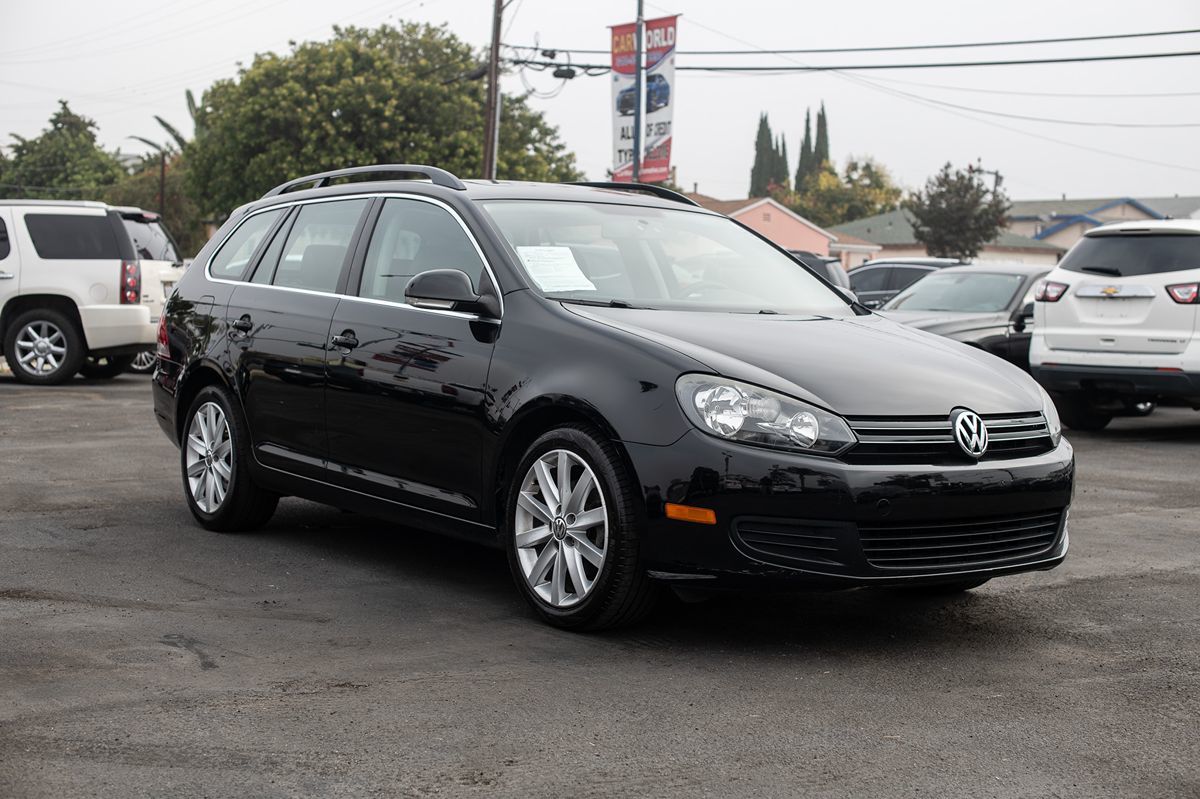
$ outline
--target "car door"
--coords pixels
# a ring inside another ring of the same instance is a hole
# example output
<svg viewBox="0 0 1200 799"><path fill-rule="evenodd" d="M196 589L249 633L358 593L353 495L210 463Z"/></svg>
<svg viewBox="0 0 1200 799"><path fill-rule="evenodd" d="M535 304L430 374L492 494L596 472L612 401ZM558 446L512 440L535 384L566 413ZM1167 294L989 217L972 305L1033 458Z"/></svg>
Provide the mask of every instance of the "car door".
<svg viewBox="0 0 1200 799"><path fill-rule="evenodd" d="M328 350L327 409L331 479L347 487L418 508L471 521L479 520L482 495L482 442L486 431L484 414L487 374L500 322L470 314L418 308L405 303L404 288L414 275L430 269L459 269L467 273L477 291L491 278L480 250L462 220L445 205L420 198L390 197L379 204L369 241L358 248L363 253L334 316L331 332L338 342Z"/></svg>
<svg viewBox="0 0 1200 799"><path fill-rule="evenodd" d="M859 267L849 273L850 287L862 304L869 308L878 308L894 294L888 291L892 267L884 265Z"/></svg>
<svg viewBox="0 0 1200 799"><path fill-rule="evenodd" d="M249 280L241 282L233 292L226 309L230 362L246 414L256 459L264 465L307 476L324 477L327 448L325 421L325 350L338 292L369 199L357 198L303 203L271 227L269 240Z"/></svg>
<svg viewBox="0 0 1200 799"><path fill-rule="evenodd" d="M20 261L16 249L16 245L11 212L7 209L0 206L0 309L4 308L7 302L18 295L20 282Z"/></svg>

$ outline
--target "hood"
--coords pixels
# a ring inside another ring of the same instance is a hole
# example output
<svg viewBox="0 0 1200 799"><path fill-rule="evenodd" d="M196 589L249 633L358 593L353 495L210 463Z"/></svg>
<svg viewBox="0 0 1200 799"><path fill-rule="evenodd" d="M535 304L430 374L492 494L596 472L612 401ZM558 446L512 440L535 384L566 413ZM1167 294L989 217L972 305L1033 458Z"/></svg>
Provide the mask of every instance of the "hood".
<svg viewBox="0 0 1200 799"><path fill-rule="evenodd" d="M951 336L972 331L1002 327L1006 328L1009 323L1010 315L1008 311L996 312L957 312L935 311L881 311L880 316L911 327L944 336Z"/></svg>
<svg viewBox="0 0 1200 799"><path fill-rule="evenodd" d="M900 325L877 315L837 318L593 307L567 304L568 311L653 341L691 357L714 373L771 388L848 416L947 415L956 407L966 407L983 414L1040 411L1041 394L1031 378L1015 366L972 347Z"/></svg>

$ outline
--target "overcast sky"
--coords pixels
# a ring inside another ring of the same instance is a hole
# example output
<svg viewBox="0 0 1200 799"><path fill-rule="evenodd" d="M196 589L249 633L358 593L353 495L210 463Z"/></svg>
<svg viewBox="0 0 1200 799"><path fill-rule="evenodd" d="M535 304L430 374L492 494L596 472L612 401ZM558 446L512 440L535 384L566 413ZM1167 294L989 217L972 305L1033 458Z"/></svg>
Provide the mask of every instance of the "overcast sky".
<svg viewBox="0 0 1200 799"><path fill-rule="evenodd" d="M831 154L840 167L850 155L869 155L886 165L905 188L918 187L947 160L959 165L981 159L985 169L999 169L1013 198L1200 195L1200 127L1113 127L1054 124L930 106L896 91L987 111L1064 120L1150 124L1200 124L1200 57L1105 63L777 75L680 73L672 95L676 115L673 159L681 185L723 198L746 197L758 113L768 112L773 128L786 134L794 171L806 107L825 102L830 122ZM289 40L326 39L333 24L370 26L398 18L443 24L482 51L489 39L492 0L125 0L121 4L80 0L0 0L0 134L38 135L60 98L98 122L105 147L140 150L127 136L161 137L155 112L187 130L185 88L200 94L214 79L231 76L258 51L286 52ZM868 2L800 2L796 0L646 0L647 17L680 12L679 50L880 46L1040 38L1200 28L1200 1L1185 0L1061 2L1056 0ZM845 64L983 60L1200 50L1200 34L1117 41L899 53L729 57L680 55L678 64ZM516 0L507 10L505 42L547 47L604 49L609 45L607 26L633 20L634 1ZM605 77L578 77L552 99L535 99L592 179L602 179L611 159L610 88ZM541 92L558 87L548 73L530 73L527 80ZM504 77L506 92L524 91L520 74ZM605 63L605 55L577 57ZM1023 91L1067 96L1028 96Z"/></svg>

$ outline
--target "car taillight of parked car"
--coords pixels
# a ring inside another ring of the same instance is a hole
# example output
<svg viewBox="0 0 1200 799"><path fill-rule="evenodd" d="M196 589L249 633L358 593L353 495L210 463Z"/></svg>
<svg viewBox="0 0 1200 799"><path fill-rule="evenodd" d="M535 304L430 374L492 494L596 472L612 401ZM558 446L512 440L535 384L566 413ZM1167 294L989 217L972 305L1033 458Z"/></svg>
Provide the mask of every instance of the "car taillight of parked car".
<svg viewBox="0 0 1200 799"><path fill-rule="evenodd" d="M1035 301L1044 302L1057 302L1066 292L1069 287L1068 285L1051 281L1042 281L1037 284L1034 297Z"/></svg>
<svg viewBox="0 0 1200 799"><path fill-rule="evenodd" d="M166 315L165 310L160 319L157 334L156 355L160 358L168 359L170 354Z"/></svg>
<svg viewBox="0 0 1200 799"><path fill-rule="evenodd" d="M121 289L120 300L121 304L141 304L141 277L140 264L136 261L123 261L121 265Z"/></svg>
<svg viewBox="0 0 1200 799"><path fill-rule="evenodd" d="M1169 294L1176 303L1183 304L1200 304L1200 283L1189 283L1185 284L1168 285L1166 288Z"/></svg>

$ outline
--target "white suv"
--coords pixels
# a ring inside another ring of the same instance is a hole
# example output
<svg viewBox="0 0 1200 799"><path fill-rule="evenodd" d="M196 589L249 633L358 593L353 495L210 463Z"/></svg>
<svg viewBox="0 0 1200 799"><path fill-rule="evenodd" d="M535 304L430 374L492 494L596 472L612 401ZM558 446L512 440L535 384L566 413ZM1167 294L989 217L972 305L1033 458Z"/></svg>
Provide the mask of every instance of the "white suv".
<svg viewBox="0 0 1200 799"><path fill-rule="evenodd" d="M22 200L0 200L0 335L4 355L15 378L25 383L58 384L91 367L93 377L112 377L127 365L134 355L155 345L157 321L143 302L141 264L119 212L102 203Z"/></svg>
<svg viewBox="0 0 1200 799"><path fill-rule="evenodd" d="M1054 396L1064 424L1077 429L1098 430L1106 426L1112 417L1147 401L1200 408L1200 331L1196 328L1200 306L1200 219L1114 223L1090 230L1038 286L1030 356L1031 373Z"/></svg>

